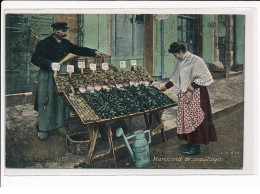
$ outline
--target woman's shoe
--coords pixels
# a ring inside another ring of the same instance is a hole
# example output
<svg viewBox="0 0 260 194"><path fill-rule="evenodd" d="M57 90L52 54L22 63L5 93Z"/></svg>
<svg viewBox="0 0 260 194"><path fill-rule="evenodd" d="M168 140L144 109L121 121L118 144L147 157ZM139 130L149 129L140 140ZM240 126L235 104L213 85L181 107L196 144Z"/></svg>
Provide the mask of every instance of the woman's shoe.
<svg viewBox="0 0 260 194"><path fill-rule="evenodd" d="M191 146L194 144L189 142L188 143L182 144L181 145L181 151L186 151L191 148Z"/></svg>
<svg viewBox="0 0 260 194"><path fill-rule="evenodd" d="M201 153L200 147L201 146L197 144L193 144L190 148L190 149L187 150L182 152L183 155L197 155Z"/></svg>

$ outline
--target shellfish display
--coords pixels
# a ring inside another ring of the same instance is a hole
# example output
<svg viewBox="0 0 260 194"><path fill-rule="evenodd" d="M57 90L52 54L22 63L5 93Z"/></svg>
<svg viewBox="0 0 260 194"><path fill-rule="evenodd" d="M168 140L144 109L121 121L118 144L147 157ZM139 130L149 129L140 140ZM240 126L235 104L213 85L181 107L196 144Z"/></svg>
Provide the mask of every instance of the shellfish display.
<svg viewBox="0 0 260 194"><path fill-rule="evenodd" d="M55 75L54 80L56 85L57 91L58 93L65 92L71 93L74 92L73 89L73 87L69 80L69 79L68 75L64 74L61 74L56 76Z"/></svg>
<svg viewBox="0 0 260 194"><path fill-rule="evenodd" d="M102 98L100 94L100 91L97 91L93 93L89 92L86 92L84 95L85 99L86 97L87 99L97 112L98 114L101 118L102 119L117 117L118 115L109 103Z"/></svg>
<svg viewBox="0 0 260 194"><path fill-rule="evenodd" d="M82 120L84 121L104 119L126 116L130 114L140 113L171 105L176 105L176 103L169 97L163 93L160 93L158 89L150 84L152 78L144 68L139 66L135 71L114 71L110 69L107 71L97 71L94 73L91 72L82 74L76 73L72 74L71 78L66 74L59 75L55 77L55 81L58 92L65 92L71 104L78 113Z"/></svg>
<svg viewBox="0 0 260 194"><path fill-rule="evenodd" d="M141 80L146 80L153 81L153 78L151 76L143 66L139 66L135 69L137 70L135 71L138 76Z"/></svg>
<svg viewBox="0 0 260 194"><path fill-rule="evenodd" d="M73 106L77 111L79 114L80 118L84 121L90 121L99 120L99 118L98 116L81 95L67 94L66 94L68 98Z"/></svg>
<svg viewBox="0 0 260 194"><path fill-rule="evenodd" d="M81 74L72 74L71 79L72 85L73 85L75 89L77 89L81 86L84 86L86 82L86 81L83 75Z"/></svg>

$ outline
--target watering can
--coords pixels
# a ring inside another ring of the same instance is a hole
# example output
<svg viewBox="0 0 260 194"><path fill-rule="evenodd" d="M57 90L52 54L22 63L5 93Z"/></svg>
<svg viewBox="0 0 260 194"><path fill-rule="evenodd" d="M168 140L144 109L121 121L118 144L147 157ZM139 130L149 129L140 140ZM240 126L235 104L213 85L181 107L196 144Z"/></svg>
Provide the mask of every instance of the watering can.
<svg viewBox="0 0 260 194"><path fill-rule="evenodd" d="M141 130L137 130L133 135L126 137L124 133L122 128L118 128L116 132L116 136L119 137L123 136L125 143L128 149L136 167L143 167L149 164L150 162L150 158L149 145L148 143L151 143L151 137L150 130L144 130L146 131ZM128 140L132 138L135 137L135 139L133 145L132 144L133 150L131 147L128 141ZM149 141L147 142L147 140L145 138L145 133L148 133L149 135Z"/></svg>

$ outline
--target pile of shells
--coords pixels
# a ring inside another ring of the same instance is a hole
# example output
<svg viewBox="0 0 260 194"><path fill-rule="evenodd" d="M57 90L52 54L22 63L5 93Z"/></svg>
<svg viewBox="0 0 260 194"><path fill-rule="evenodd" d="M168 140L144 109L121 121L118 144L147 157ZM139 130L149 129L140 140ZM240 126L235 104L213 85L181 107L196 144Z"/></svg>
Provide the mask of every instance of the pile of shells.
<svg viewBox="0 0 260 194"><path fill-rule="evenodd" d="M137 75L134 71L127 71L126 74L128 76L129 80L138 80L139 78Z"/></svg>
<svg viewBox="0 0 260 194"><path fill-rule="evenodd" d="M97 91L93 93L89 92L85 92L87 93L83 94L88 100L97 112L102 119L106 119L111 118L119 116L118 115L109 103L102 98L100 94L101 94L100 91Z"/></svg>
<svg viewBox="0 0 260 194"><path fill-rule="evenodd" d="M104 72L97 72L96 75L96 81L101 83L102 82L108 83L109 82L109 78L108 74L107 74Z"/></svg>
<svg viewBox="0 0 260 194"><path fill-rule="evenodd" d="M125 71L121 72L115 72L113 75L114 80L117 82L124 81L137 80L139 79L137 75L136 76L135 72L131 71Z"/></svg>
<svg viewBox="0 0 260 194"><path fill-rule="evenodd" d="M84 74L84 78L85 78L87 84L101 83L104 82L108 83L109 81L109 77L103 72L98 72L100 73L90 74Z"/></svg>
<svg viewBox="0 0 260 194"><path fill-rule="evenodd" d="M92 83L96 82L96 78L94 74L90 73L88 74L84 74L84 77L87 83Z"/></svg>
<svg viewBox="0 0 260 194"><path fill-rule="evenodd" d="M73 86L71 84L69 80L69 79L68 75L58 75L54 77L54 78L56 85L58 93L62 92L66 92L71 93L72 91Z"/></svg>
<svg viewBox="0 0 260 194"><path fill-rule="evenodd" d="M137 69L136 73L137 73L140 78L140 79L147 80L148 79L149 80L153 80L153 79L149 73L148 73L144 67L140 66L138 66Z"/></svg>
<svg viewBox="0 0 260 194"><path fill-rule="evenodd" d="M103 98L111 104L113 104L113 107L116 112L121 116L126 115L133 113L139 112L139 110L140 104L136 101L134 96L131 95L131 93L125 90L121 90L114 88L109 91L103 90L100 91L100 92Z"/></svg>
<svg viewBox="0 0 260 194"><path fill-rule="evenodd" d="M114 74L114 70L110 69L106 72L107 75L111 75Z"/></svg>
<svg viewBox="0 0 260 194"><path fill-rule="evenodd" d="M72 74L71 79L72 85L73 83L74 88L78 88L83 85L85 85L85 81L86 82L83 75L81 74Z"/></svg>
<svg viewBox="0 0 260 194"><path fill-rule="evenodd" d="M94 111L87 103L81 95L79 95L69 94L68 97L71 103L77 111L78 111L79 115L83 121L91 121L98 120L99 118L97 114Z"/></svg>
<svg viewBox="0 0 260 194"><path fill-rule="evenodd" d="M123 75L123 72L115 72L114 75L114 80L117 82L125 80L127 78L124 73Z"/></svg>
<svg viewBox="0 0 260 194"><path fill-rule="evenodd" d="M148 102L147 107L149 107L149 109L152 109L161 107L172 104L175 104L175 102L166 95L164 93L160 93L158 89L159 88L157 88L153 86L149 86L147 87L143 85L139 85L141 86L138 86L140 91L143 93L144 98L147 98L144 101Z"/></svg>

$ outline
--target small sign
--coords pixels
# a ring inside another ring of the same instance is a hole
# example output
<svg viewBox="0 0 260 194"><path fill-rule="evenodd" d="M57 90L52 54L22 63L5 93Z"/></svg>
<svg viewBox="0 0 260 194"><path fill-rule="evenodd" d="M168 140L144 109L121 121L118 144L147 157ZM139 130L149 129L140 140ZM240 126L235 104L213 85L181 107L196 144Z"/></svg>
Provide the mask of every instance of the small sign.
<svg viewBox="0 0 260 194"><path fill-rule="evenodd" d="M126 61L120 61L120 68L122 69L126 68Z"/></svg>
<svg viewBox="0 0 260 194"><path fill-rule="evenodd" d="M67 65L67 72L69 72L73 73L74 71L74 66L72 65Z"/></svg>
<svg viewBox="0 0 260 194"><path fill-rule="evenodd" d="M158 14L157 13L156 18L158 21L168 19L169 18L169 14Z"/></svg>
<svg viewBox="0 0 260 194"><path fill-rule="evenodd" d="M85 68L85 61L78 61L78 68Z"/></svg>
<svg viewBox="0 0 260 194"><path fill-rule="evenodd" d="M96 64L95 63L91 63L90 65L90 69L93 71L97 70L96 69Z"/></svg>
<svg viewBox="0 0 260 194"><path fill-rule="evenodd" d="M136 60L131 60L131 64L132 66L136 66L137 64Z"/></svg>
<svg viewBox="0 0 260 194"><path fill-rule="evenodd" d="M106 71L109 69L108 63L102 63L102 69Z"/></svg>
<svg viewBox="0 0 260 194"><path fill-rule="evenodd" d="M55 71L59 71L60 69L60 64L58 63L52 63L51 66L52 66L52 70Z"/></svg>

